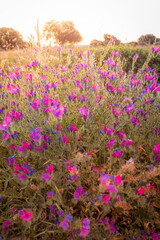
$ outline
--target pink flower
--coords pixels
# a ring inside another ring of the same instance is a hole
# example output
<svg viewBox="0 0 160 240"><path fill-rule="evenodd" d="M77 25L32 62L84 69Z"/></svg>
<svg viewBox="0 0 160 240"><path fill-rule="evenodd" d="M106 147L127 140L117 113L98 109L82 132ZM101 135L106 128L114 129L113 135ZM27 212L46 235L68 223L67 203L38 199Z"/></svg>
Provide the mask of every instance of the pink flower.
<svg viewBox="0 0 160 240"><path fill-rule="evenodd" d="M70 142L66 136L61 137L63 138L63 142L69 143Z"/></svg>
<svg viewBox="0 0 160 240"><path fill-rule="evenodd" d="M12 120L11 117L5 117L4 121L0 124L0 130L2 130L7 131L8 127L11 123Z"/></svg>
<svg viewBox="0 0 160 240"><path fill-rule="evenodd" d="M115 183L116 185L120 185L122 180L121 176L119 175L115 177Z"/></svg>
<svg viewBox="0 0 160 240"><path fill-rule="evenodd" d="M105 195L103 199L103 201L104 205L108 204L110 199L110 195Z"/></svg>
<svg viewBox="0 0 160 240"><path fill-rule="evenodd" d="M40 176L44 179L42 180L48 181L51 177L49 174L45 173L44 173Z"/></svg>
<svg viewBox="0 0 160 240"><path fill-rule="evenodd" d="M108 128L105 124L104 127L104 134L108 129Z"/></svg>
<svg viewBox="0 0 160 240"><path fill-rule="evenodd" d="M133 117L129 120L135 125L140 125L140 121L137 119L139 118Z"/></svg>
<svg viewBox="0 0 160 240"><path fill-rule="evenodd" d="M39 100L35 99L33 99L33 104L32 102L31 106L33 109L38 109L40 107Z"/></svg>
<svg viewBox="0 0 160 240"><path fill-rule="evenodd" d="M126 141L128 140L124 140L122 143L122 146L128 146L132 145L132 140Z"/></svg>
<svg viewBox="0 0 160 240"><path fill-rule="evenodd" d="M15 147L12 143L10 146L10 149L15 149Z"/></svg>
<svg viewBox="0 0 160 240"><path fill-rule="evenodd" d="M116 199L118 202L121 201L120 195L118 195L117 194Z"/></svg>
<svg viewBox="0 0 160 240"><path fill-rule="evenodd" d="M21 217L23 221L27 222L31 221L32 217L33 217L31 212L25 212Z"/></svg>
<svg viewBox="0 0 160 240"><path fill-rule="evenodd" d="M114 185L107 185L106 188L108 189L109 193L112 193L117 192L117 191Z"/></svg>
<svg viewBox="0 0 160 240"><path fill-rule="evenodd" d="M26 179L26 175L22 174L17 174L17 176L18 176L20 181L22 181L25 177Z"/></svg>
<svg viewBox="0 0 160 240"><path fill-rule="evenodd" d="M80 195L76 190L74 193L74 199L79 200L80 200Z"/></svg>
<svg viewBox="0 0 160 240"><path fill-rule="evenodd" d="M77 54L79 57L83 55L82 54L81 52L77 52L79 53Z"/></svg>
<svg viewBox="0 0 160 240"><path fill-rule="evenodd" d="M116 139L112 138L111 138L107 144L107 145L110 150L112 146L117 142Z"/></svg>
<svg viewBox="0 0 160 240"><path fill-rule="evenodd" d="M107 217L106 216L103 222L104 223L107 228L109 223L109 218Z"/></svg>
<svg viewBox="0 0 160 240"><path fill-rule="evenodd" d="M68 171L71 172L71 171L76 172L77 170L77 169L73 164L72 166L68 166Z"/></svg>
<svg viewBox="0 0 160 240"><path fill-rule="evenodd" d="M45 170L50 173L54 172L53 171L53 165L49 164L51 165L47 165Z"/></svg>
<svg viewBox="0 0 160 240"><path fill-rule="evenodd" d="M83 116L83 117L85 121L89 113L88 109L85 107L84 108L80 108L79 111Z"/></svg>
<svg viewBox="0 0 160 240"><path fill-rule="evenodd" d="M61 127L58 123L57 126L57 131L59 131Z"/></svg>
<svg viewBox="0 0 160 240"><path fill-rule="evenodd" d="M90 229L90 225L89 227L90 223L90 220L87 218L85 218L81 223L83 227L84 228L86 229Z"/></svg>
<svg viewBox="0 0 160 240"><path fill-rule="evenodd" d="M142 187L141 187L138 192L138 194L144 195L143 194L145 193L145 189Z"/></svg>
<svg viewBox="0 0 160 240"><path fill-rule="evenodd" d="M116 152L111 155L114 157L120 158L122 156L123 152L123 151L118 152L120 151L118 151L114 151Z"/></svg>
<svg viewBox="0 0 160 240"><path fill-rule="evenodd" d="M17 144L17 150L20 152L26 151L26 148L25 148L21 146L18 146Z"/></svg>
<svg viewBox="0 0 160 240"><path fill-rule="evenodd" d="M154 154L159 154L160 152L159 144L155 144L154 149L153 150Z"/></svg>
<svg viewBox="0 0 160 240"><path fill-rule="evenodd" d="M90 232L90 231L82 227L81 230L80 234L78 235L81 237L86 238L87 236Z"/></svg>
<svg viewBox="0 0 160 240"><path fill-rule="evenodd" d="M75 125L71 125L70 128L70 130L75 132L76 130L77 132L77 129Z"/></svg>
<svg viewBox="0 0 160 240"><path fill-rule="evenodd" d="M59 226L63 228L64 232L65 231L70 227L70 224L65 220L61 222L60 222Z"/></svg>
<svg viewBox="0 0 160 240"><path fill-rule="evenodd" d="M100 178L101 185L102 184L106 184L107 183L109 179L109 175L104 173L105 172L102 172Z"/></svg>
<svg viewBox="0 0 160 240"><path fill-rule="evenodd" d="M3 140L7 140L11 137L10 136L8 133L4 132L2 136L3 138Z"/></svg>

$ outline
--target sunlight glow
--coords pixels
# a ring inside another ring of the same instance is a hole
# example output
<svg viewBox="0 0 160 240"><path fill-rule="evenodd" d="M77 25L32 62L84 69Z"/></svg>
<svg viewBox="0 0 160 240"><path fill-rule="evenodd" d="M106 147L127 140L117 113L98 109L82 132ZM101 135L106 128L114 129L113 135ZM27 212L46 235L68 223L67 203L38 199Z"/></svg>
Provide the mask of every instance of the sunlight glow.
<svg viewBox="0 0 160 240"><path fill-rule="evenodd" d="M83 0L79 1L73 0L48 0L44 1L32 0L23 1L19 0L6 0L1 2L1 8L2 10L0 16L0 27L10 27L20 32L25 40L29 40L27 38L30 34L35 35L35 28L38 18L41 32L44 24L53 19L57 21L69 20L74 22L75 28L79 31L83 38L82 44L89 44L91 40L95 39L99 40L103 40L103 34L107 33L115 36L123 42L135 41L143 34L147 34L151 33L160 38L160 32L159 28L160 18L159 10L160 6L160 0L113 0L115 1L107 0Z"/></svg>

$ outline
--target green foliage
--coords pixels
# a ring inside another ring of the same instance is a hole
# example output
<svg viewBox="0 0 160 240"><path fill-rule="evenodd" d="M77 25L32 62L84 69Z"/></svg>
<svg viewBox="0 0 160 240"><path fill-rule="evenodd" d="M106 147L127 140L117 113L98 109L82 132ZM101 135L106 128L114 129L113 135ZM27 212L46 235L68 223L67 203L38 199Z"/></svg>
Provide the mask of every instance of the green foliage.
<svg viewBox="0 0 160 240"><path fill-rule="evenodd" d="M51 21L46 23L43 30L43 34L48 42L49 39L53 39L55 43L60 45L64 45L70 43L68 44L78 43L82 41L82 38L79 32L75 29L74 24L73 22L69 21L55 22L57 21L51 20Z"/></svg>
<svg viewBox="0 0 160 240"><path fill-rule="evenodd" d="M4 50L13 49L18 47L20 48L24 48L25 46L25 42L24 42L20 33L11 28L7 28L4 27L0 28L0 49Z"/></svg>
<svg viewBox="0 0 160 240"><path fill-rule="evenodd" d="M148 48L136 47L130 46L120 45L118 46L114 46L102 47L98 49L94 49L95 53L95 59L97 64L99 64L100 63L99 59L101 58L101 64L103 64L103 61L108 59L108 58L111 54L112 51L119 51L119 54L121 54L122 67L123 71L128 72L132 67L132 60L135 55L138 54L139 56L134 66L134 72L137 72L140 67L141 69L144 63L147 59L150 49ZM158 73L158 80L160 83L160 54L157 54L152 57L149 62L149 66L153 69L156 68L156 72Z"/></svg>
<svg viewBox="0 0 160 240"><path fill-rule="evenodd" d="M154 83L150 80L153 76L155 84L158 77L149 69L148 63L160 55L152 53L147 57L148 50L128 48L124 46L109 46L105 48L85 50L81 49L69 50L65 47L53 57L41 50L35 51L31 62L23 61L0 71L0 99L1 103L0 122L1 127L6 116L11 116L12 120L7 130L0 130L0 222L3 238L8 240L19 236L23 239L72 239L76 240L83 239L79 236L83 220L87 218L90 220L90 232L86 238L88 240L94 239L98 240L107 239L140 239L148 233L151 240L153 230L158 234L160 233L159 224L160 214L159 210L160 192L160 186L159 161L155 162L154 146L160 142L160 134L156 133L159 129L159 117L160 117L158 92L153 91L145 92L147 86ZM54 110L58 106L65 107L67 111L59 118L54 116L52 111L46 111L47 108ZM68 229L64 230L59 225L69 213L73 218L69 225ZM23 209L33 214L31 221L23 221L22 217L18 211ZM42 177L42 173L47 173L46 166L52 164L53 172L49 173L50 179L45 181ZM38 142L29 135L39 127L41 138ZM79 200L74 197L77 187L82 187L84 191ZM100 181L103 172L109 175L108 183L104 184ZM86 120L80 112L80 108L87 108L89 112ZM8 91L12 84L20 89L20 93ZM117 149L125 151L121 157L112 156ZM116 144L109 149L107 144L111 138L115 138ZM133 142L131 146L123 146L121 141L125 139ZM134 72L140 57L142 70L138 72ZM127 114L125 107L134 103L134 109ZM138 117L140 123L134 125L131 121L132 116ZM115 186L115 192L109 192L105 185ZM133 78L142 84L131 86L130 82ZM103 198L106 194L110 196L109 203L104 204ZM104 124L110 129L113 127L113 133L104 132ZM121 176L122 181L118 185L115 181L115 176ZM4 224L6 220L11 221L12 226L4 228ZM122 110L120 115L113 114L113 108ZM33 100L38 100L39 108L33 108ZM108 91L107 82L114 87L115 91ZM16 161L12 164L7 162L12 155ZM112 57L114 65L107 63L108 57ZM123 132L125 136L122 140L118 134L119 130ZM124 70L128 64L130 72L125 74ZM119 51L121 56L113 55L113 51ZM75 125L77 130L71 132L71 125ZM19 173L25 175L24 180L20 179ZM57 210L63 210L63 215L58 215ZM4 136L7 132L10 136L7 140ZM110 219L108 224L104 222L105 218ZM150 73L150 79L143 80ZM133 58L138 52L139 58ZM64 135L69 141L63 141ZM17 116L22 110L22 117ZM109 75L101 75L107 71ZM123 85L124 89L117 91ZM57 129L57 123L62 127ZM24 149L17 149L23 145ZM120 202L116 199L120 195ZM57 81L59 86L54 87ZM27 78L32 74L32 79ZM16 147L11 149L11 144ZM142 62L143 56L146 62Z"/></svg>

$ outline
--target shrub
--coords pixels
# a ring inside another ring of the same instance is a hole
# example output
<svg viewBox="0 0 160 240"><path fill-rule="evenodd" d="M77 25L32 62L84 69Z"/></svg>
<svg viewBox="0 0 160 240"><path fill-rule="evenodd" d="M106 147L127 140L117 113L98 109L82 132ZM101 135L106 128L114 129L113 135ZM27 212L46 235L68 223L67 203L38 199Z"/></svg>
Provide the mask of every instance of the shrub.
<svg viewBox="0 0 160 240"><path fill-rule="evenodd" d="M157 54L156 49L150 54L142 68L137 72L133 71L138 59L138 54L132 58L132 67L129 72L124 72L122 59L118 51L112 51L110 56L105 62L96 64L95 56L89 51L82 52L78 49L71 49L67 52L58 48L57 54L60 64L55 67L54 62L52 66L43 65L36 59L26 65L14 66L6 71L0 69L0 96L2 100L0 108L0 149L1 153L0 164L0 208L2 235L4 239L8 239L19 236L23 239L94 239L98 240L105 239L158 239L160 234L159 227L160 165L160 131L159 124L160 110L158 94L160 86L157 82L157 74L148 65L149 60ZM66 65L62 65L64 52Z"/></svg>
<svg viewBox="0 0 160 240"><path fill-rule="evenodd" d="M137 41L139 45L143 45L142 46L150 44L153 45L154 44L158 44L156 45L160 44L160 39L155 36L152 34L145 34L147 35L143 35L139 37Z"/></svg>

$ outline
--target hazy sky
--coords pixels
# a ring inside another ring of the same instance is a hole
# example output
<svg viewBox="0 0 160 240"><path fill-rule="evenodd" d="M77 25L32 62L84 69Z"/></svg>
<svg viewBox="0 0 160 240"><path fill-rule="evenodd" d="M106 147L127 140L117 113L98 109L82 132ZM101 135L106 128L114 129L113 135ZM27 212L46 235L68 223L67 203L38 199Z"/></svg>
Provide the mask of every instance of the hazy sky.
<svg viewBox="0 0 160 240"><path fill-rule="evenodd" d="M103 34L106 33L114 35L123 42L136 40L143 34L151 33L160 38L160 0L79 0L81 1L73 0L4 0L0 0L0 5L1 9L0 14L0 27L10 27L20 32L25 40L31 34L35 35L34 25L35 26L39 17L39 23L41 30L45 23L53 19L57 21L70 20L74 22L76 28L81 34L83 38L83 44L89 44L91 40L95 39L99 40L103 40Z"/></svg>

